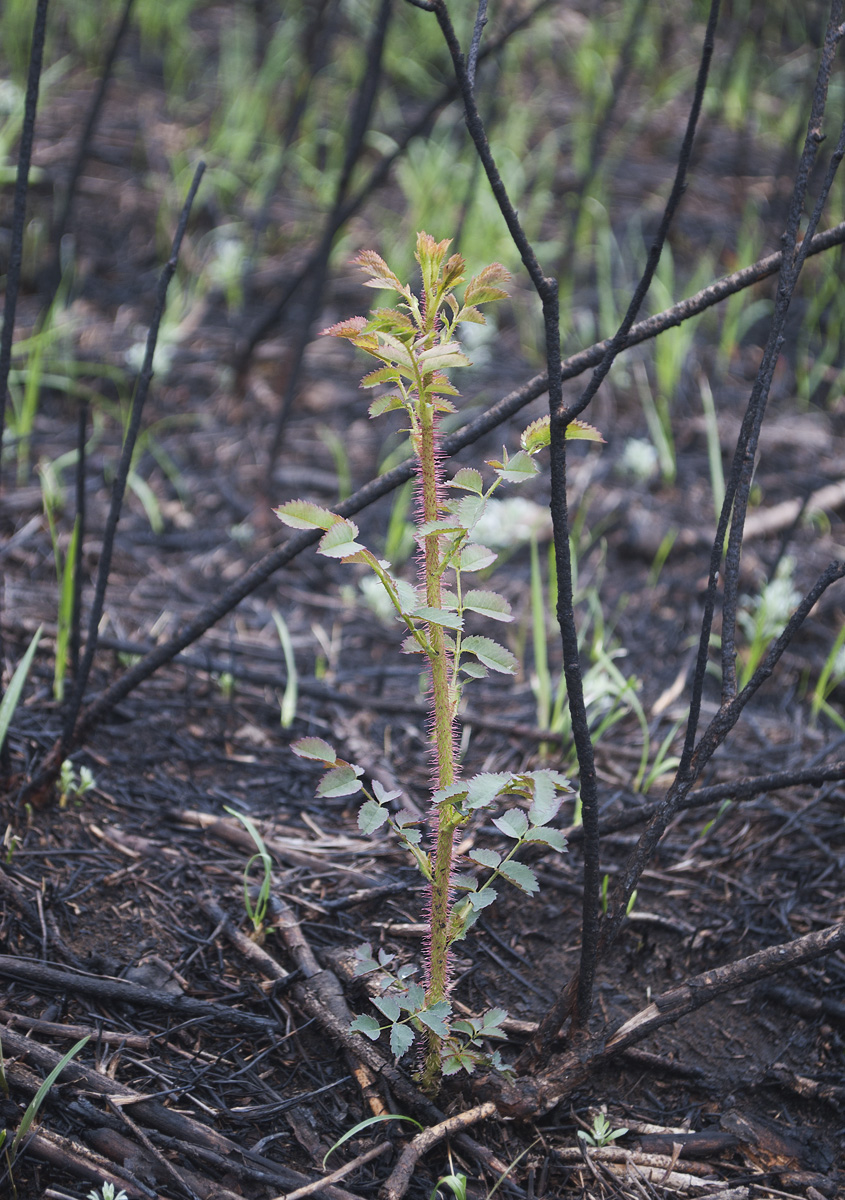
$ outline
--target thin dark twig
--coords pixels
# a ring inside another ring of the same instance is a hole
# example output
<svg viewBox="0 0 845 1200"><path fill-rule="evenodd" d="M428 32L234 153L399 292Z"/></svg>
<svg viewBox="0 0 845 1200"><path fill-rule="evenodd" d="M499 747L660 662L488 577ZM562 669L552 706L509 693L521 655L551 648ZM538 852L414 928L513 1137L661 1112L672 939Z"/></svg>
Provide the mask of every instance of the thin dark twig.
<svg viewBox="0 0 845 1200"><path fill-rule="evenodd" d="M109 686L78 720L73 735L73 746L78 745L85 733L132 691L201 636L269 578L319 539L319 533L301 532L289 537L284 545L264 556L208 605L201 609L183 630L144 655L142 659ZM636 345L682 323L724 299L778 272L783 257L779 252L724 277L668 309L636 324L628 335L627 346ZM503 422L548 390L548 376L542 373L505 396L481 415L442 440L443 456L454 455ZM360 488L335 509L340 516L352 516L414 477L414 461L409 459ZM574 378L601 361L609 343L607 339L570 356L560 365L561 380ZM47 755L26 790L26 795L37 795L46 789L57 775L61 761L59 743ZM845 242L845 221L812 239L808 254L817 254Z"/></svg>
<svg viewBox="0 0 845 1200"><path fill-rule="evenodd" d="M334 238L339 227L338 216L344 205L352 175L364 148L364 141L380 83L383 57L392 9L392 0L382 0L366 51L362 75L349 123L344 160L336 186L334 199L310 274L310 290L296 340L284 395L276 417L273 436L268 454L267 477L270 482L282 440L284 429L298 389L306 348L310 341L313 325L322 307L324 290Z"/></svg>
<svg viewBox="0 0 845 1200"><path fill-rule="evenodd" d="M0 445L2 445L5 427L5 415L17 302L20 280L27 195L46 28L48 0L38 0L34 22L15 186L3 321L0 337ZM0 770L5 774L8 770L10 746L6 740L0 750ZM3 666L5 658L2 624L0 620L0 691L3 683ZM0 571L0 618L5 608L4 573ZM0 490L2 490L2 470L0 466Z"/></svg>
<svg viewBox="0 0 845 1200"><path fill-rule="evenodd" d="M721 657L723 702L736 695L736 622L739 599L739 576L745 520L760 432L765 414L772 380L785 336L785 322L800 272L806 257L798 243L800 225L811 175L823 137L822 128L834 58L840 37L838 29L842 22L843 5L841 0L833 0L814 91L810 117L783 238L784 254L770 331L741 431L735 461L737 475L730 529L725 557ZM842 156L843 127L838 146L832 157L816 203L808 234L813 234Z"/></svg>
<svg viewBox="0 0 845 1200"><path fill-rule="evenodd" d="M79 141L75 158L66 186L61 207L51 232L58 265L61 239L65 232L75 198L78 182L84 165L89 153L91 140L100 114L119 50L128 29L134 0L124 0L124 7L108 48L102 70Z"/></svg>
<svg viewBox="0 0 845 1200"><path fill-rule="evenodd" d="M677 812L705 807L727 800L740 802L768 792L801 785L820 787L823 783L845 779L845 761L839 760L826 764L771 773L712 785L692 791L677 805ZM616 833L644 823L656 813L661 801L632 807L603 819L600 826L602 833ZM580 841L583 835L580 828L568 831L569 844Z"/></svg>
<svg viewBox="0 0 845 1200"><path fill-rule="evenodd" d="M697 126L707 82L715 41L715 34L721 0L711 0L710 9L694 93L673 185L665 206L657 234L650 248L645 269L632 298L625 316L605 355L578 401L571 411L570 416L576 416L586 408L593 399L623 346L652 282L672 220L686 189L686 180Z"/></svg>
<svg viewBox="0 0 845 1200"><path fill-rule="evenodd" d="M474 88L479 51L483 31L487 23L487 14L488 0L478 0L478 7L472 37L471 44L467 59L467 76L470 88Z"/></svg>
<svg viewBox="0 0 845 1200"><path fill-rule="evenodd" d="M644 831L619 877L609 907L609 913L603 929L602 947L605 951L613 944L626 913L628 901L640 876L650 860L666 828L685 800L696 778L736 724L746 705L772 673L779 660L817 601L830 585L845 576L845 561L833 561L801 601L781 634L770 646L763 661L740 693L720 708L696 746L689 771L678 776Z"/></svg>
<svg viewBox="0 0 845 1200"><path fill-rule="evenodd" d="M62 742L66 748L70 743L94 657L108 582L115 537L128 477L140 427L143 410L153 375L153 362L160 325L165 310L168 287L177 266L178 256L195 196L205 169L202 161L198 166L181 213L169 258L160 276L153 316L148 334L145 356L135 391L128 425L114 481L110 506L107 517L89 621L85 650L64 724Z"/></svg>

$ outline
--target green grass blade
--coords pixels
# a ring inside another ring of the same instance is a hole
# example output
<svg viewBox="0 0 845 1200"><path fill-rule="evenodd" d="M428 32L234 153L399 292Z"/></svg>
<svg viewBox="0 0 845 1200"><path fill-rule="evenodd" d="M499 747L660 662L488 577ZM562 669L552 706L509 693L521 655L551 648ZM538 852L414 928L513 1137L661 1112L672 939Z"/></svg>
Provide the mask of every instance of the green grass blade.
<svg viewBox="0 0 845 1200"><path fill-rule="evenodd" d="M58 1077L71 1060L84 1046L90 1038L89 1034L81 1039L66 1053L44 1081L31 1101L25 1112L10 1148L10 1156L13 1162L19 1147L33 1123L44 1100Z"/></svg>
<svg viewBox="0 0 845 1200"><path fill-rule="evenodd" d="M411 1122L422 1132L423 1126L413 1118L405 1115L390 1113L385 1113L365 1119L346 1132L327 1152L322 1161L322 1165L324 1169L327 1161L331 1154L342 1145L365 1129L377 1124L393 1120Z"/></svg>
<svg viewBox="0 0 845 1200"><path fill-rule="evenodd" d="M0 748L3 745L8 729L17 706L44 626L39 626L19 664L16 669L0 704Z"/></svg>

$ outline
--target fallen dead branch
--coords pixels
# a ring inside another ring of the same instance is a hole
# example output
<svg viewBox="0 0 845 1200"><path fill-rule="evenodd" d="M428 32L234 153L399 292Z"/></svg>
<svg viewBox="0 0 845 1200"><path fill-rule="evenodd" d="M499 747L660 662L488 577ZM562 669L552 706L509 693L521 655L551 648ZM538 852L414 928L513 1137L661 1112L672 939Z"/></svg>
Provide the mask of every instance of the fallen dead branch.
<svg viewBox="0 0 845 1200"><path fill-rule="evenodd" d="M170 1012L176 1015L219 1021L256 1033L271 1033L277 1028L273 1020L220 1004L212 1003L149 988L127 981L59 970L36 961L0 954L0 976L21 980L36 986L41 986L53 993L62 990L93 996L106 1000L120 1001L141 1007L146 1006Z"/></svg>
<svg viewBox="0 0 845 1200"><path fill-rule="evenodd" d="M210 1127L160 1103L74 1060L66 1066L60 1078L64 1092L77 1095L89 1106L91 1096L111 1097L117 1105L130 1106L135 1121L178 1141L178 1149L187 1154L197 1152L200 1159L209 1152L230 1169L247 1177L254 1174L248 1168L257 1168L260 1178L280 1188L292 1189L316 1182L301 1173L253 1152ZM61 1056L53 1050L0 1025L0 1044L7 1059L13 1056L30 1063L46 1074L60 1062ZM359 1200L352 1193L332 1185L322 1185L322 1191L327 1200ZM103 1114L95 1109L91 1117L103 1121Z"/></svg>
<svg viewBox="0 0 845 1200"><path fill-rule="evenodd" d="M840 923L785 944L771 947L733 963L695 976L657 997L644 1009L625 1022L604 1042L598 1045L589 1041L554 1059L549 1069L533 1078L524 1077L510 1084L488 1075L476 1083L476 1094L497 1099L500 1114L517 1117L531 1117L549 1110L586 1081L596 1066L647 1037L661 1026L675 1021L726 992L735 990L782 971L814 960L845 946L845 923Z"/></svg>

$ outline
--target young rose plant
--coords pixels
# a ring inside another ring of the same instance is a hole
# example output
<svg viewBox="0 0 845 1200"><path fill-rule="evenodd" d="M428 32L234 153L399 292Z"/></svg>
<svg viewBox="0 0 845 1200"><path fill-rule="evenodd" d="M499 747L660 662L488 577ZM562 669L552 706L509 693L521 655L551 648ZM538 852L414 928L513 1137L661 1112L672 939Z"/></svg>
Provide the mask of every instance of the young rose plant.
<svg viewBox="0 0 845 1200"><path fill-rule="evenodd" d="M549 418L534 421L523 433L519 451L488 462L494 478L486 485L479 469L463 467L445 481L439 446L440 414L456 411L450 398L458 395L445 371L470 364L454 335L461 322L486 323L478 306L507 296L500 286L510 275L496 262L468 281L460 302L454 291L464 280L465 260L458 254L445 258L450 243L420 232L415 249L423 283L419 297L371 250L356 259L368 274L367 286L399 293L398 305L340 322L323 332L348 339L381 365L362 379L362 387L389 386L369 407L371 418L400 408L406 413L418 471L419 509L415 531L421 566L419 587L393 577L388 566L359 542L356 524L308 501L293 500L274 510L288 527L325 530L317 550L328 557L366 564L381 583L407 633L402 650L426 657L431 678L429 705L433 782L428 847L412 813L393 814L388 806L400 796L373 781L371 791L362 784L363 768L342 759L323 738L306 737L291 746L297 755L326 765L316 793L324 798L364 793L358 823L368 835L388 825L413 857L430 886L429 930L425 985L412 982L413 966L392 970L393 957L380 950L377 961L368 944L359 948L357 974L379 970L383 994L373 1001L382 1018L360 1015L352 1027L374 1040L389 1028L391 1050L398 1058L409 1050L419 1032L426 1039L421 1085L436 1094L442 1075L471 1069L482 1059L481 1040L502 1037L503 1010L495 1009L476 1020L453 1020L449 994L449 951L496 898L495 882L502 880L531 895L539 889L535 873L514 857L523 846L536 842L563 852L566 839L551 824L570 785L562 775L551 769L512 773L485 773L461 780L456 752L455 725L464 682L494 673L514 674L517 664L512 654L492 638L465 632L466 614L473 613L504 623L513 619L508 601L492 590L465 586L464 578L491 565L497 556L472 536L488 500L502 483L521 483L538 473L535 457L549 442ZM504 853L486 848L468 855L484 876L455 872L454 836L477 812L494 807L505 796L523 801L493 820L510 845ZM598 430L573 420L566 436L602 442Z"/></svg>

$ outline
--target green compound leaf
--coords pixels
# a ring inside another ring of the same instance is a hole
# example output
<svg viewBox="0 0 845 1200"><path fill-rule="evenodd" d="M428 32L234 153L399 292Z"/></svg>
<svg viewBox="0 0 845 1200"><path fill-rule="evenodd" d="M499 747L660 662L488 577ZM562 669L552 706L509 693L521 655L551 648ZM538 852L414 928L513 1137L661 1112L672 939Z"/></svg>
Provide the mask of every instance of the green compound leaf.
<svg viewBox="0 0 845 1200"><path fill-rule="evenodd" d="M333 768L323 775L318 785L316 794L320 797L331 798L353 795L360 791L361 787L359 776L363 774L363 769L347 763L344 763Z"/></svg>
<svg viewBox="0 0 845 1200"><path fill-rule="evenodd" d="M529 827L527 817L521 809L511 809L498 818L494 818L493 823L498 829L508 837L518 840L524 837Z"/></svg>
<svg viewBox="0 0 845 1200"><path fill-rule="evenodd" d="M456 316L455 324L463 322L473 323L482 325L486 325L486 317L475 307L470 305L462 307Z"/></svg>
<svg viewBox="0 0 845 1200"><path fill-rule="evenodd" d="M507 292L495 285L501 282L507 282L512 276L502 264L495 262L486 267L476 276L472 277L466 287L464 294L464 303L474 305L485 303L495 300L507 298Z"/></svg>
<svg viewBox="0 0 845 1200"><path fill-rule="evenodd" d="M379 1023L375 1018L368 1014L361 1014L354 1019L350 1026L352 1031L361 1033L373 1041L377 1041L381 1032L381 1027Z"/></svg>
<svg viewBox="0 0 845 1200"><path fill-rule="evenodd" d="M420 1011L416 1015L420 1022L441 1038L448 1038L449 1030L446 1020L451 1011L451 1004L444 1000L436 1003Z"/></svg>
<svg viewBox="0 0 845 1200"><path fill-rule="evenodd" d="M533 870L524 864L513 860L509 860L502 863L499 869L501 875L522 891L532 895L539 891L539 885Z"/></svg>
<svg viewBox="0 0 845 1200"><path fill-rule="evenodd" d="M557 787L552 773L542 770L526 773L533 783L533 800L528 813L529 820L532 826L541 826L547 824L557 814L563 799L558 793Z"/></svg>
<svg viewBox="0 0 845 1200"><path fill-rule="evenodd" d="M487 772L472 777L467 783L467 807L473 809L483 807L493 802L507 784L510 777L507 773L499 773Z"/></svg>
<svg viewBox="0 0 845 1200"><path fill-rule="evenodd" d="M506 599L493 591L483 590L469 590L463 598L463 607L497 621L508 622L514 620L510 604Z"/></svg>
<svg viewBox="0 0 845 1200"><path fill-rule="evenodd" d="M301 500L291 500L273 510L280 520L289 527L300 529L319 529L328 530L342 519L330 511L315 504Z"/></svg>
<svg viewBox="0 0 845 1200"><path fill-rule="evenodd" d="M498 894L494 888L490 887L486 887L478 891L468 893L467 899L473 911L477 912L482 910L495 902L497 898Z"/></svg>
<svg viewBox="0 0 845 1200"><path fill-rule="evenodd" d="M551 848L561 853L565 851L568 845L567 840L563 833L559 830L549 827L530 829L524 836L523 841L541 843L547 845Z"/></svg>
<svg viewBox="0 0 845 1200"><path fill-rule="evenodd" d="M414 983L409 985L407 992L398 997L401 1008L405 1011L413 1013L423 1007L425 1000L425 993L423 988L420 984Z"/></svg>
<svg viewBox="0 0 845 1200"><path fill-rule="evenodd" d="M433 804L438 805L447 801L454 801L457 799L464 799L468 792L468 784L465 782L459 782L437 790L432 795L431 800Z"/></svg>
<svg viewBox="0 0 845 1200"><path fill-rule="evenodd" d="M498 867L502 858L501 854L493 850L485 849L480 849L469 852L469 858L483 866L494 869Z"/></svg>
<svg viewBox="0 0 845 1200"><path fill-rule="evenodd" d="M368 411L371 418L377 417L387 412L396 410L404 407L404 402L400 396L396 394L389 394L374 399L369 406Z"/></svg>
<svg viewBox="0 0 845 1200"><path fill-rule="evenodd" d="M503 647L491 639L474 635L463 639L461 646L462 652L473 654L487 669L506 674L516 674L518 666L515 656Z"/></svg>
<svg viewBox="0 0 845 1200"><path fill-rule="evenodd" d="M373 956L371 943L365 942L356 947L354 953L354 965L353 972L356 977L369 973L379 968L379 964Z"/></svg>
<svg viewBox="0 0 845 1200"><path fill-rule="evenodd" d="M499 555L481 544L471 543L461 549L460 560L460 571L470 572L482 570L494 563Z"/></svg>
<svg viewBox="0 0 845 1200"><path fill-rule="evenodd" d="M399 1003L397 998L393 996L372 997L372 1003L391 1023L395 1023L400 1017L401 1012Z"/></svg>
<svg viewBox="0 0 845 1200"><path fill-rule="evenodd" d="M458 499L447 502L447 507L454 515L461 529L469 531L474 527L485 511L486 501L483 496L473 495L468 495Z"/></svg>
<svg viewBox="0 0 845 1200"><path fill-rule="evenodd" d="M460 670L465 673L468 677L478 679L487 677L487 670L480 663L469 661L471 662L462 662L460 666Z"/></svg>
<svg viewBox="0 0 845 1200"><path fill-rule="evenodd" d="M521 450L507 459L502 466L496 468L497 474L505 481L513 483L520 483L538 474L539 468L530 455Z"/></svg>
<svg viewBox="0 0 845 1200"><path fill-rule="evenodd" d="M374 779L372 784L375 797L379 804L385 804L391 801L399 798L402 794L401 789L386 790L379 780Z"/></svg>
<svg viewBox="0 0 845 1200"><path fill-rule="evenodd" d="M334 765L337 761L337 754L334 748L322 738L316 737L306 737L291 743L290 748L292 752L301 758L323 762L329 765Z"/></svg>
<svg viewBox="0 0 845 1200"><path fill-rule="evenodd" d="M440 534L445 533L461 533L464 528L456 517L452 518L441 518L434 520L425 522L416 527L415 531L415 535L418 539L434 533Z"/></svg>
<svg viewBox="0 0 845 1200"><path fill-rule="evenodd" d="M520 439L521 448L532 456L550 444L550 417L547 415L532 422L523 432Z"/></svg>
<svg viewBox="0 0 845 1200"><path fill-rule="evenodd" d="M462 467L451 480L447 481L447 486L453 487L475 493L479 496L483 494L483 480L480 472L474 468L466 467Z"/></svg>
<svg viewBox="0 0 845 1200"><path fill-rule="evenodd" d="M599 430L590 424L579 419L573 419L567 424L565 436L567 440L585 440L600 443L606 442Z"/></svg>
<svg viewBox="0 0 845 1200"><path fill-rule="evenodd" d="M489 1037L507 1038L507 1034L500 1028L501 1024L508 1016L507 1011L501 1008L493 1008L483 1013L480 1033Z"/></svg>
<svg viewBox="0 0 845 1200"><path fill-rule="evenodd" d="M359 531L354 522L342 519L338 519L327 531L319 542L318 551L325 556L344 559L367 549L354 540Z"/></svg>
<svg viewBox="0 0 845 1200"><path fill-rule="evenodd" d="M547 415L532 422L523 432L520 439L521 446L528 454L533 455L550 444L550 417ZM595 427L579 419L573 419L566 427L565 436L567 440L586 440L599 443L604 443L605 439Z"/></svg>
<svg viewBox="0 0 845 1200"><path fill-rule="evenodd" d="M390 269L386 263L374 250L364 250L357 255L353 261L369 274L370 278L365 281L365 286L375 287L380 290L391 289L403 293L407 290L406 286L402 285L398 278Z"/></svg>
<svg viewBox="0 0 845 1200"><path fill-rule="evenodd" d="M362 833L369 835L375 832L389 820L389 811L373 800L367 800L361 808L358 815L358 826Z"/></svg>
<svg viewBox="0 0 845 1200"><path fill-rule="evenodd" d="M369 373L362 378L360 386L364 388L370 388L385 383L399 383L401 377L396 369L390 366L383 366Z"/></svg>
<svg viewBox="0 0 845 1200"><path fill-rule="evenodd" d="M459 343L452 342L433 347L420 353L418 357L420 364L426 372L437 371L454 367L472 365L469 359L460 349Z"/></svg>
<svg viewBox="0 0 845 1200"><path fill-rule="evenodd" d="M413 1044L415 1036L414 1032L408 1025L402 1024L394 1024L391 1029L390 1038L390 1043L391 1051L395 1058L401 1058L410 1049Z"/></svg>
<svg viewBox="0 0 845 1200"><path fill-rule="evenodd" d="M463 625L462 619L456 612L423 606L416 609L410 614L413 618L420 619L441 627L458 630L462 629Z"/></svg>

